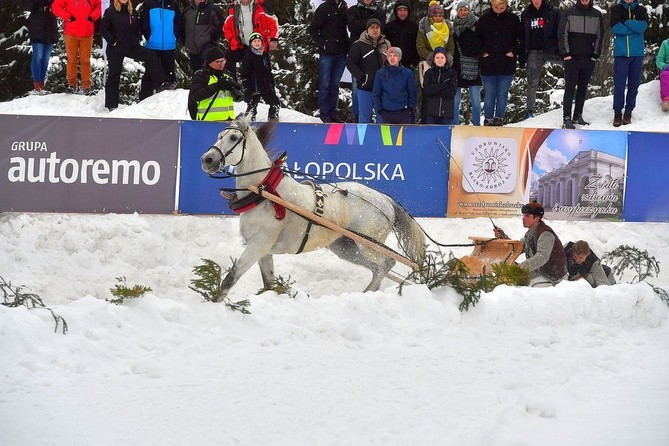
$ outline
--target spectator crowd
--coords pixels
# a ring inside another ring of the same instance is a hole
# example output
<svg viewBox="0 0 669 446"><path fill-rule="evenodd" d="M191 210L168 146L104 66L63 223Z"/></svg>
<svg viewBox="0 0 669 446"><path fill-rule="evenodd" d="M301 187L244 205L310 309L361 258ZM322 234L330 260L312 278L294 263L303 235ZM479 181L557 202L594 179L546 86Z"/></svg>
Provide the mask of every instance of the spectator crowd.
<svg viewBox="0 0 669 446"><path fill-rule="evenodd" d="M356 123L432 124L456 125L465 121L460 109L463 99L469 101L472 125L501 126L506 122L511 84L522 68L527 78L525 117L530 119L536 113L537 91L547 62L561 64L564 70L563 129L586 125L584 106L591 78L602 52L605 27L609 26L613 35L613 127L631 123L646 54L644 34L648 26L648 13L638 0L618 0L607 13L608 24L592 0L580 0L561 10L546 0L530 0L518 14L510 9L508 0L491 0L478 18L468 0L442 2L431 0L424 11L412 11L409 1L360 0L349 6L345 0L314 1L316 7L307 29L318 56L318 117L324 122L343 122L343 115L338 108L342 76L347 68L351 76L351 114ZM67 59L67 94L95 95L91 79L91 55L96 25L103 36L107 67L104 89L106 109L118 108L120 83L125 57L144 63L139 101L163 90L176 88L175 52L180 44L188 53L191 83L188 107L193 119L222 120L234 119L233 101L246 101L246 114L256 120L259 101L269 104L268 120L279 120L280 100L276 92L271 56L280 42L280 27L269 0L233 0L226 12L211 0L192 0L182 12L176 0L145 0L135 6L132 0L111 0L105 9L101 0L22 0L28 15L28 28L32 52L31 70L35 95L48 93L46 78L51 51L60 38L57 20L61 20ZM669 111L669 39L663 42L655 60L661 79L660 101L664 111Z"/></svg>

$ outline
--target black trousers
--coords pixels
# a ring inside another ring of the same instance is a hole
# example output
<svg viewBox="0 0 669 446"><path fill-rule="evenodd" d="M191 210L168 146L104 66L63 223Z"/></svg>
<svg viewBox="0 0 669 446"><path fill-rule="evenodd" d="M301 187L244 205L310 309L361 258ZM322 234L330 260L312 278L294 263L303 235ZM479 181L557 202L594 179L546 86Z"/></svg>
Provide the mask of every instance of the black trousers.
<svg viewBox="0 0 669 446"><path fill-rule="evenodd" d="M245 46L241 48L236 50L227 50L225 69L230 72L233 76L236 81L238 79L237 72L238 65L242 60L247 52L248 46Z"/></svg>
<svg viewBox="0 0 669 446"><path fill-rule="evenodd" d="M137 61L144 62L146 71L159 86L168 79L163 70L158 56L152 51L140 45L137 45L125 54L121 53L115 52L113 47L107 49L108 71L108 75L105 87L105 107L112 109L118 107L119 97L120 77L122 72L123 64L123 59L127 57Z"/></svg>
<svg viewBox="0 0 669 446"><path fill-rule="evenodd" d="M581 58L571 57L573 58L564 62L565 89L563 101L563 118L577 117L582 115L587 92L588 85L594 71L595 61L590 58L581 57ZM574 103L573 116L572 113L572 103Z"/></svg>
<svg viewBox="0 0 669 446"><path fill-rule="evenodd" d="M168 81L172 82L176 82L175 69L175 50L160 50L148 49L156 54L160 61L160 63ZM162 84L154 81L149 71L147 70L142 78L140 86L139 99L140 101L154 94L155 90Z"/></svg>

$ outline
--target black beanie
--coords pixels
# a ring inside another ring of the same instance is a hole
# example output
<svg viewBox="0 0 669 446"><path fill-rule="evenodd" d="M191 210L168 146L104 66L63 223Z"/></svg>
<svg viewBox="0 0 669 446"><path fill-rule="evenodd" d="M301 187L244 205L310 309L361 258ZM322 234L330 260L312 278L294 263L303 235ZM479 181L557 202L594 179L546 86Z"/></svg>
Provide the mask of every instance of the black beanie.
<svg viewBox="0 0 669 446"><path fill-rule="evenodd" d="M226 58L225 52L220 48L220 47L216 46L208 50L205 57L206 63L207 64L219 59Z"/></svg>

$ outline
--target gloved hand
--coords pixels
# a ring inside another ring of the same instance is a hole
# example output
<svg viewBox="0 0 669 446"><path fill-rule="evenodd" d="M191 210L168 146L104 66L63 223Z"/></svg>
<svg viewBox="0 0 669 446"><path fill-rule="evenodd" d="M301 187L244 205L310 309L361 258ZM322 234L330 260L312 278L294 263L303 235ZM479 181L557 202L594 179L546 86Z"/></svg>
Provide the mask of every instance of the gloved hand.
<svg viewBox="0 0 669 446"><path fill-rule="evenodd" d="M665 64L663 68L663 71L669 71L669 64Z"/></svg>
<svg viewBox="0 0 669 446"><path fill-rule="evenodd" d="M234 88L241 90L242 86L237 82L232 79L221 78L216 84L219 89L224 90L231 90Z"/></svg>
<svg viewBox="0 0 669 446"><path fill-rule="evenodd" d="M233 86L230 90L231 93L233 98L233 101L238 102L243 101L244 97L244 95L242 89Z"/></svg>

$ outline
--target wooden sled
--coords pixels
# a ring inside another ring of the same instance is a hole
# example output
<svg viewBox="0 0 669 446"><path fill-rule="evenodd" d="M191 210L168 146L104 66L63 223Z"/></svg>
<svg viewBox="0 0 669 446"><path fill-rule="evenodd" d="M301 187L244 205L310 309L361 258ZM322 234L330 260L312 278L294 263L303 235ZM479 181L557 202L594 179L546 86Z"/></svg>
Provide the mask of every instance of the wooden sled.
<svg viewBox="0 0 669 446"><path fill-rule="evenodd" d="M492 265L500 263L513 264L519 255L523 253L523 247L522 242L516 240L479 237L469 237L475 244L474 251L469 255L459 259L468 267L470 276L477 276L482 274L491 272Z"/></svg>

